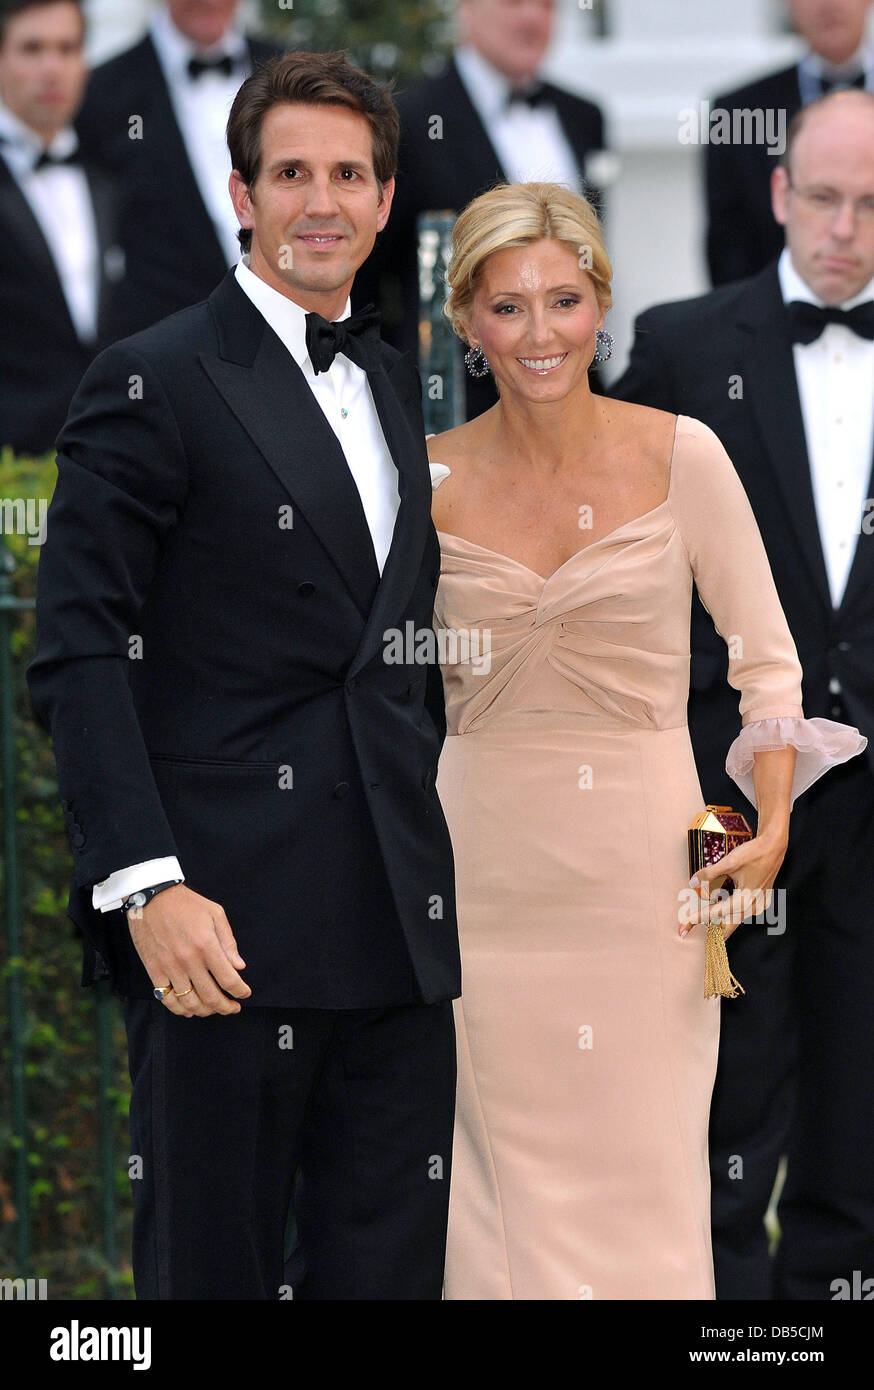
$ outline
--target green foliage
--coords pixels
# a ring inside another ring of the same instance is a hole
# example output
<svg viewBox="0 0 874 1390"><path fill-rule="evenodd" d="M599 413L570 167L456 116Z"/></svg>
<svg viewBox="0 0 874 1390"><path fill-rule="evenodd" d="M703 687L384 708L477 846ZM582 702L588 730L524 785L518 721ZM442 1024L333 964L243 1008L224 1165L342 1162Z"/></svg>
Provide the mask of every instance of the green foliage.
<svg viewBox="0 0 874 1390"><path fill-rule="evenodd" d="M0 953L4 1005L10 969L19 970L25 1001L25 1076L28 1126L27 1145L34 1276L47 1278L49 1299L106 1298L110 1283L117 1297L132 1297L128 1252L130 1243L130 1192L126 1174L128 1079L123 1027L117 1003L110 1001L113 1021L113 1058L107 1098L111 1106L118 1210L117 1248L125 1255L122 1269L106 1269L101 1202L97 1099L100 1085L94 991L81 988L81 956L73 925L64 913L73 869L58 796L55 767L49 739L32 719L24 674L33 652L34 613L17 612L12 632L17 780L18 879L21 902L21 957L9 960L4 919ZM10 1034L8 1014L4 1006L0 1011L0 1276L17 1276L17 1221L12 1180L14 1150L9 1085ZM53 459L14 458L7 450L0 454L0 498L50 499L57 478ZM13 586L17 598L34 597L39 549L20 534L1 537L14 558ZM5 869L0 859L0 904Z"/></svg>
<svg viewBox="0 0 874 1390"><path fill-rule="evenodd" d="M293 6L283 4L283 0L260 0L264 31L287 47L316 51L342 50L379 81L397 76L399 86L405 86L426 72L433 72L441 66L451 43L451 0L294 0Z"/></svg>

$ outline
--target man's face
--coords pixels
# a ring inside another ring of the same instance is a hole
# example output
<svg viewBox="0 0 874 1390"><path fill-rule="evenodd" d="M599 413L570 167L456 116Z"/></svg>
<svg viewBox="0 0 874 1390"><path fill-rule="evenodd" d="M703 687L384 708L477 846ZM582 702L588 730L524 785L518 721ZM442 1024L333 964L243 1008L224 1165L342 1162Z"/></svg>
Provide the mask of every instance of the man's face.
<svg viewBox="0 0 874 1390"><path fill-rule="evenodd" d="M0 49L0 97L12 113L47 141L72 119L80 103L87 74L83 53L83 25L81 13L69 0L58 0L58 3L27 9L9 19Z"/></svg>
<svg viewBox="0 0 874 1390"><path fill-rule="evenodd" d="M267 282L303 306L333 319L343 310L356 271L371 252L377 233L386 225L394 189L394 179L387 181L381 195L374 170L371 132L366 116L340 105L284 103L268 110L261 129L261 169L251 189L246 187L236 170L231 174L230 191L241 226L252 229L251 269Z"/></svg>
<svg viewBox="0 0 874 1390"><path fill-rule="evenodd" d="M200 48L207 48L219 41L233 21L240 0L167 0L167 6L172 22L181 33Z"/></svg>
<svg viewBox="0 0 874 1390"><path fill-rule="evenodd" d="M810 114L792 148L790 173L779 167L772 176L772 200L775 217L784 227L793 265L812 291L827 304L836 305L855 296L874 277L874 100L867 94L848 92L836 96Z"/></svg>
<svg viewBox="0 0 874 1390"><path fill-rule="evenodd" d="M790 16L796 28L813 50L832 64L839 65L844 63L857 51L864 37L867 17L872 0L787 0Z"/></svg>
<svg viewBox="0 0 874 1390"><path fill-rule="evenodd" d="M458 17L461 38L475 48L495 67L514 83L521 83L531 78L539 68L551 40L556 7L555 0L459 0Z"/></svg>

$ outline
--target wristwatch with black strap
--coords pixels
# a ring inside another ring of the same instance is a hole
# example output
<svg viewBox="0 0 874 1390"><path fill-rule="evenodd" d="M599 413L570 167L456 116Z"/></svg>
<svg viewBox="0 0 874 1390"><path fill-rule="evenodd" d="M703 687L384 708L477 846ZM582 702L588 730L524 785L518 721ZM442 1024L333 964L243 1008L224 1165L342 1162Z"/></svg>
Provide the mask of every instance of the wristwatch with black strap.
<svg viewBox="0 0 874 1390"><path fill-rule="evenodd" d="M138 890L130 894L122 903L122 910L126 912L132 909L143 909L153 898L166 889L184 881L180 879L163 882L153 886Z"/></svg>

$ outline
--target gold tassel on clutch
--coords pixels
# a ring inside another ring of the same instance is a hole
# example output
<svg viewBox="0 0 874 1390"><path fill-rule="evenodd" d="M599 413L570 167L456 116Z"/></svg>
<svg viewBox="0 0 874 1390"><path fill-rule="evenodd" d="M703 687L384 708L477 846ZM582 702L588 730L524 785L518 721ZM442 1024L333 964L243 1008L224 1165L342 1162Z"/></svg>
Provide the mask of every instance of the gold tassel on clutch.
<svg viewBox="0 0 874 1390"><path fill-rule="evenodd" d="M743 987L730 970L724 936L722 928L718 923L712 922L706 926L704 998L720 996L733 999L737 997L738 991L745 993Z"/></svg>
<svg viewBox="0 0 874 1390"><path fill-rule="evenodd" d="M709 805L695 817L688 831L688 843L690 875L694 875L701 867L711 867L738 845L752 838L752 832L744 817L727 806ZM719 924L711 922L706 926L704 998L721 996L732 999L745 992L730 970L723 931ZM734 889L734 882L726 876L712 880L711 891L716 893L722 887L730 894Z"/></svg>

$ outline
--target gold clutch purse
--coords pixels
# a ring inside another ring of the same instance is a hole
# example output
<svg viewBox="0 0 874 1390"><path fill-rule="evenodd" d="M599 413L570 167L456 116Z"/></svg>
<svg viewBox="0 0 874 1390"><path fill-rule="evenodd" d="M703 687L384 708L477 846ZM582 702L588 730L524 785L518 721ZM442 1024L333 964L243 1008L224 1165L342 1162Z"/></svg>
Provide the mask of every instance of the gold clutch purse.
<svg viewBox="0 0 874 1390"><path fill-rule="evenodd" d="M727 806L707 805L705 810L696 815L688 830L688 844L690 877L702 868L709 868L737 846L752 838L753 833L744 816ZM745 993L739 982L730 972L723 929L717 924L709 923L706 928L705 955L705 998L719 996L735 998L738 992ZM728 875L724 875L710 881L711 895L724 887L730 895L736 886Z"/></svg>

